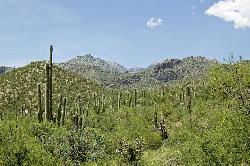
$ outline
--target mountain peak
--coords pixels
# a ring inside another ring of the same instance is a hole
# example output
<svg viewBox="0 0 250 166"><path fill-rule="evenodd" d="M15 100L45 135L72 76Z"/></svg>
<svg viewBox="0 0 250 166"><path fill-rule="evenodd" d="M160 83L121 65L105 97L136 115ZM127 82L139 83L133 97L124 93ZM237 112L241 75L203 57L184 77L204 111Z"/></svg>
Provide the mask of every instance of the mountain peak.
<svg viewBox="0 0 250 166"><path fill-rule="evenodd" d="M167 59L161 62L153 64L146 68L137 68L127 69L115 62L108 61L98 58L96 58L90 54L87 54L82 56L78 56L64 63L58 64L62 67L69 70L77 73L87 78L95 80L102 85L107 86L120 86L118 85L127 86L135 86L144 84L151 85L155 85L160 82L163 83L168 83L172 81L175 81L193 78L198 78L204 74L210 66L214 62L204 57L200 56L192 56L181 59Z"/></svg>
<svg viewBox="0 0 250 166"><path fill-rule="evenodd" d="M98 59L96 58L90 54L87 54L83 56L77 56L80 57L88 59Z"/></svg>

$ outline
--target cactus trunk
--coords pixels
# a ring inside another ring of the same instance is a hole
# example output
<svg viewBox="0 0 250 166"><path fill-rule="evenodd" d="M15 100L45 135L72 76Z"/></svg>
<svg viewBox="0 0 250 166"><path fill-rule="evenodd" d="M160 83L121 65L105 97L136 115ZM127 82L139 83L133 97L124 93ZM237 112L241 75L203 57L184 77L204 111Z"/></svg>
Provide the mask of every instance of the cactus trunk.
<svg viewBox="0 0 250 166"><path fill-rule="evenodd" d="M45 67L46 80L45 91L45 107L46 117L47 121L51 121L52 117L50 116L49 101L49 67L47 63L46 62Z"/></svg>
<svg viewBox="0 0 250 166"><path fill-rule="evenodd" d="M65 123L66 111L66 106L67 100L65 97L63 100L63 108L62 121L62 125L63 127Z"/></svg>
<svg viewBox="0 0 250 166"><path fill-rule="evenodd" d="M59 98L58 110L57 115L57 123L59 127L60 125L61 119L62 105L62 101L63 103L62 99L63 101L62 95L60 95Z"/></svg>
<svg viewBox="0 0 250 166"><path fill-rule="evenodd" d="M50 117L54 116L52 114L52 80L53 82L52 77L52 70L53 66L51 65L53 65L52 60L53 47L51 44L50 49L50 53L49 68L49 109Z"/></svg>
<svg viewBox="0 0 250 166"><path fill-rule="evenodd" d="M41 95L41 85L39 84L37 85L38 97L38 119L40 124L43 120L43 112L42 108Z"/></svg>

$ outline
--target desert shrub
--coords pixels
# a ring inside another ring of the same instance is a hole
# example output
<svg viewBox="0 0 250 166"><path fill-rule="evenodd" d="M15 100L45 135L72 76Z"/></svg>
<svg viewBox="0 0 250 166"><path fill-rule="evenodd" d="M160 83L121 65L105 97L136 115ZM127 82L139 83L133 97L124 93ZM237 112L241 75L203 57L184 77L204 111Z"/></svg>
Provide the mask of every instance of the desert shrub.
<svg viewBox="0 0 250 166"><path fill-rule="evenodd" d="M20 120L18 123L14 121L6 121L8 120L0 122L0 128L1 132L0 133L0 165L34 165L34 163L37 165L55 165L56 163L60 163L60 161L55 158L52 154L46 152L46 151L40 143L38 139L32 136L22 124L20 124Z"/></svg>
<svg viewBox="0 0 250 166"><path fill-rule="evenodd" d="M133 142L128 142L125 140L119 139L117 143L117 148L116 152L121 155L126 163L130 165L137 165L143 153L144 148L143 147L143 140L139 138L135 138L137 139Z"/></svg>
<svg viewBox="0 0 250 166"><path fill-rule="evenodd" d="M249 164L249 133L249 118L239 113L234 113L224 109L216 111L208 117L208 124L211 126L204 132L193 132L190 138L186 140L182 149L183 158L185 163L192 165L202 165L206 164L211 165L232 165Z"/></svg>
<svg viewBox="0 0 250 166"><path fill-rule="evenodd" d="M208 79L208 85L207 89L204 90L204 95L209 93L210 98L217 99L223 102L223 104L227 104L227 106L235 109L239 108L240 109L248 114L249 114L250 106L250 92L249 94L250 86L250 65L246 63L238 63L236 64L230 65L226 64L220 65L215 67L210 71ZM225 102L223 101L227 101L229 102Z"/></svg>
<svg viewBox="0 0 250 166"><path fill-rule="evenodd" d="M59 158L65 162L71 161L77 164L85 163L91 161L96 161L102 159L106 155L104 141L103 137L93 130L79 132L74 130L70 131L66 130L65 128L54 126L48 123L41 124L37 124L32 127L32 132L43 144L44 148L55 156Z"/></svg>

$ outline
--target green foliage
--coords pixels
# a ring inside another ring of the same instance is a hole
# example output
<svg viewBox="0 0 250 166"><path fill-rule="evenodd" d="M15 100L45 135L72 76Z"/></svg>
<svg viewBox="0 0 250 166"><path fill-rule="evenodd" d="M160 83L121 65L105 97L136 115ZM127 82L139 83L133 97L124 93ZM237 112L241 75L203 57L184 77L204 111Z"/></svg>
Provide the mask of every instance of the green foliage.
<svg viewBox="0 0 250 166"><path fill-rule="evenodd" d="M209 84L206 93L209 92L209 96L213 97L226 102L222 103L226 104L233 109L236 108L236 109L240 108L243 112L249 113L250 107L250 95L249 91L250 79L250 65L248 64L242 63L238 63L236 64L228 65L226 64L215 67L210 73L209 78L208 76Z"/></svg>
<svg viewBox="0 0 250 166"><path fill-rule="evenodd" d="M205 163L208 165L234 165L249 164L249 158L250 154L249 147L249 118L247 118L241 114L237 113L231 113L227 110L222 110L213 113L212 117L207 116L208 118L209 129L204 132L198 132L198 128L195 126L197 132L192 133L191 139L187 140L183 149L183 156L184 162L190 165L202 165Z"/></svg>
<svg viewBox="0 0 250 166"><path fill-rule="evenodd" d="M27 130L28 128L27 124L24 123L24 125L20 125L21 121L5 121L7 120L0 122L0 130L1 128L0 137L0 145L1 143L0 150L0 164L3 165L33 165L34 163L37 165L55 165L60 163L60 160L56 160L50 153L47 153L42 144L40 144L39 140L31 135L31 133Z"/></svg>
<svg viewBox="0 0 250 166"><path fill-rule="evenodd" d="M40 93L44 94L45 75L42 62L38 62L0 76L0 165L126 165L209 165L250 165L249 137L250 133L249 104L250 65L246 63L240 63L228 65L218 65L210 70L205 80L187 82L153 89L148 89L142 92L138 88L135 93L134 89L121 90L101 88L96 84L77 75L65 71L55 66L53 70L53 113L57 113L59 119L57 121L60 125L44 121L40 124L37 117L37 111L44 111L44 95L41 96L42 107L39 103L37 83L41 83ZM163 140L162 130L166 133ZM59 101L59 107L56 107Z"/></svg>

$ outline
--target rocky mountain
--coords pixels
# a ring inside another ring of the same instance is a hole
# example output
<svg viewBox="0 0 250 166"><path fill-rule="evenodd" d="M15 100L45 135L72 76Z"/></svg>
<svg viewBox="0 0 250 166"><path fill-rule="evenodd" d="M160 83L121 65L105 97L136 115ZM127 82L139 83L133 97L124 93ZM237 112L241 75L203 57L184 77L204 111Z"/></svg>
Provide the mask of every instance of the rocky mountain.
<svg viewBox="0 0 250 166"><path fill-rule="evenodd" d="M199 56L195 57L191 56L183 59L167 59L164 61L159 63L153 64L146 68L136 68L128 69L116 63L103 60L99 58L96 58L88 54L84 56L79 56L73 59L63 63L60 63L59 66L69 71L77 73L89 79L95 80L103 86L110 87L130 87L157 86L170 83L174 81L179 81L189 79L197 79L201 77L212 65L218 63L216 60L210 60L204 57Z"/></svg>
<svg viewBox="0 0 250 166"><path fill-rule="evenodd" d="M120 65L114 62L106 61L99 58L94 57L89 54L82 56L78 56L66 62L58 64L61 67L72 72L78 73L79 74L87 78L97 81L100 85L106 84L112 82L112 80L120 76L120 73L124 73L128 70L127 69Z"/></svg>
<svg viewBox="0 0 250 166"><path fill-rule="evenodd" d="M12 70L12 68L10 67L0 66L0 74L2 74L7 73L7 72Z"/></svg>

